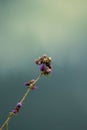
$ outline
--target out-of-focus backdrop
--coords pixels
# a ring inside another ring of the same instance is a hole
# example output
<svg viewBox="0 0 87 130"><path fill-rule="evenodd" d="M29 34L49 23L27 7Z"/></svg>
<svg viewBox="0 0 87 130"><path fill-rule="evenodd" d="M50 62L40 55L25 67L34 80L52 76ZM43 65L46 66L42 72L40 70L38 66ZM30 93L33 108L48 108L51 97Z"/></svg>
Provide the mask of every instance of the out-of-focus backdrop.
<svg viewBox="0 0 87 130"><path fill-rule="evenodd" d="M26 81L33 78L36 78L39 73L39 68L34 63L34 59L42 55L43 54L47 54L52 57L53 61L53 72L48 78L44 77L37 83L38 87L36 91L31 92L24 104L18 116L12 119L9 125L9 130L13 130L17 129L22 130L26 129L35 130L87 130L87 1L85 0L4 0L0 1L0 127L5 120L9 112L14 108L16 104L22 97L26 91L26 89L23 84Z"/></svg>

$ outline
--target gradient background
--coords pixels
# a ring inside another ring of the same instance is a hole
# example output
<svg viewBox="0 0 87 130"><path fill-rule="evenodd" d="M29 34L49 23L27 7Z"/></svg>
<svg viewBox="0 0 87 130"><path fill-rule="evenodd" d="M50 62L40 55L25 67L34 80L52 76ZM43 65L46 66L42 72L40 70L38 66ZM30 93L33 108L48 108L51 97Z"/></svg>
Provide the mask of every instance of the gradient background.
<svg viewBox="0 0 87 130"><path fill-rule="evenodd" d="M0 126L4 122L7 117L9 111L10 111L14 108L16 104L22 97L26 91L23 85L24 82L32 78L36 78L39 73L38 67L34 63L34 59L40 56L45 53L52 57L53 61L53 70L52 74L49 78L43 77L37 84L39 88L35 91L31 92L24 104L18 116L11 119L9 126L9 130L22 130L26 129L33 130L87 130L87 1L85 0L4 0L0 1Z"/></svg>

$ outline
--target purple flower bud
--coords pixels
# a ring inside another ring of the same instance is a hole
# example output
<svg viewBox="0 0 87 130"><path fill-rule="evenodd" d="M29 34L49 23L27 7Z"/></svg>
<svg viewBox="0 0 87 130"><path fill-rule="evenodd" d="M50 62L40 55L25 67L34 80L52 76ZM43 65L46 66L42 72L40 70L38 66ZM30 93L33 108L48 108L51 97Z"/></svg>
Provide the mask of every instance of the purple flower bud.
<svg viewBox="0 0 87 130"><path fill-rule="evenodd" d="M38 59L35 59L35 63L38 64Z"/></svg>
<svg viewBox="0 0 87 130"><path fill-rule="evenodd" d="M29 82L33 83L35 80L36 79L33 79Z"/></svg>
<svg viewBox="0 0 87 130"><path fill-rule="evenodd" d="M51 73L52 71L53 70L48 68L45 72L44 74L47 75Z"/></svg>
<svg viewBox="0 0 87 130"><path fill-rule="evenodd" d="M31 85L27 82L24 83L25 86L28 86Z"/></svg>
<svg viewBox="0 0 87 130"><path fill-rule="evenodd" d="M35 63L38 65L41 65L41 61L39 59L35 59Z"/></svg>
<svg viewBox="0 0 87 130"><path fill-rule="evenodd" d="M51 69L52 69L52 66L49 61L48 63L47 61L46 66Z"/></svg>
<svg viewBox="0 0 87 130"><path fill-rule="evenodd" d="M37 88L37 86L34 86L33 85L32 90L36 90Z"/></svg>
<svg viewBox="0 0 87 130"><path fill-rule="evenodd" d="M18 112L16 111L18 110L14 109L11 111L15 114Z"/></svg>
<svg viewBox="0 0 87 130"><path fill-rule="evenodd" d="M50 64L49 68L52 70L52 65Z"/></svg>
<svg viewBox="0 0 87 130"><path fill-rule="evenodd" d="M40 70L43 71L45 70L45 65L43 63L40 67Z"/></svg>
<svg viewBox="0 0 87 130"><path fill-rule="evenodd" d="M41 61L40 62L39 60L38 65L41 65Z"/></svg>
<svg viewBox="0 0 87 130"><path fill-rule="evenodd" d="M20 101L18 104L17 102L17 107L20 108L22 107L22 103Z"/></svg>

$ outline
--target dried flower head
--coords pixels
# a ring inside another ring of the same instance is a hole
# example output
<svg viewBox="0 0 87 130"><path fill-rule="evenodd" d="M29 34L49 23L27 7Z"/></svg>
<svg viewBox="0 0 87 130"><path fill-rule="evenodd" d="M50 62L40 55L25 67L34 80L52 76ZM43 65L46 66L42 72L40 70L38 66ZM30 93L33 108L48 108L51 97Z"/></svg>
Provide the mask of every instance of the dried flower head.
<svg viewBox="0 0 87 130"><path fill-rule="evenodd" d="M52 67L51 62L52 60L50 56L49 58L46 54L44 55L41 56L43 57L39 57L39 58L35 60L35 63L38 65L40 65L40 71L42 71L44 75L47 75L51 73L52 71Z"/></svg>

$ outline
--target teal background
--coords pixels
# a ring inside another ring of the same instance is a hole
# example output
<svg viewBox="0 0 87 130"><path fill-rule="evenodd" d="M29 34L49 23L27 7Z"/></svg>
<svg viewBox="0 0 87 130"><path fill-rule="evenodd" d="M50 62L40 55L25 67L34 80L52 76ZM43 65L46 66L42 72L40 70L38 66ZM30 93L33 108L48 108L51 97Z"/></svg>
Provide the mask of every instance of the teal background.
<svg viewBox="0 0 87 130"><path fill-rule="evenodd" d="M4 0L0 1L0 127L7 117L9 112L14 108L16 104L22 97L26 91L26 89L23 84L27 81L38 76L39 72L39 68L34 63L34 59L44 54L52 57L53 70L51 75L48 77L44 77L37 83L38 87L37 91L32 91L26 100L18 116L17 116L11 120L9 126L9 130L21 129L22 130L26 129L35 130L82 130L87 130L87 1L85 0Z"/></svg>

